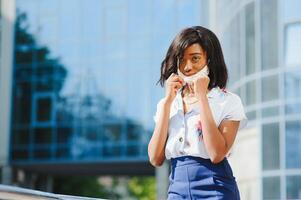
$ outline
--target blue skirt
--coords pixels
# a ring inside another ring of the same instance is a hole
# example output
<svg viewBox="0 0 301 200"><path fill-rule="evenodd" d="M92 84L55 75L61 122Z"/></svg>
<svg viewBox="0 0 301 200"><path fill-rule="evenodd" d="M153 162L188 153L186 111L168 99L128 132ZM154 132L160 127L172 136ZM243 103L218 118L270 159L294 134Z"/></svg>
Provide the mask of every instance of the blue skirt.
<svg viewBox="0 0 301 200"><path fill-rule="evenodd" d="M168 190L168 200L181 199L195 199L218 200L240 200L239 192L236 181L231 168L226 158L218 164L213 164L210 159L206 159L198 157L190 156L184 156L180 157L171 159L171 172L169 178L170 183Z"/></svg>

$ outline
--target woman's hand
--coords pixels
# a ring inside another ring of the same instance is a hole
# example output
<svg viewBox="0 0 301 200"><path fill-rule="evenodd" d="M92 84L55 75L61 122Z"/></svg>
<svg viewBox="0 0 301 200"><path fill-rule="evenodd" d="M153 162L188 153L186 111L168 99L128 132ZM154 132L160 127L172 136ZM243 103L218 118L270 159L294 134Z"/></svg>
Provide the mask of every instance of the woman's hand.
<svg viewBox="0 0 301 200"><path fill-rule="evenodd" d="M193 82L193 89L195 97L200 100L201 98L205 96L206 97L208 87L210 80L208 76L202 76L200 77Z"/></svg>
<svg viewBox="0 0 301 200"><path fill-rule="evenodd" d="M166 101L170 103L173 101L177 94L177 91L183 86L184 82L184 80L179 76L174 73L172 73L169 77L166 82Z"/></svg>

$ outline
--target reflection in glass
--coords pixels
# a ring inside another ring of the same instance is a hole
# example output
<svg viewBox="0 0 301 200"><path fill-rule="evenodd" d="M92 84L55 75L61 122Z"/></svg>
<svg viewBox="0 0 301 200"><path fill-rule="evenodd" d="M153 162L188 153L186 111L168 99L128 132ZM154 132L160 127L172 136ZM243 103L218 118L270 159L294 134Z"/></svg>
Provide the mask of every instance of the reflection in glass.
<svg viewBox="0 0 301 200"><path fill-rule="evenodd" d="M121 131L122 127L121 124L114 124L110 125L106 125L104 128L103 136L103 140L112 142L116 141L120 141L121 137Z"/></svg>
<svg viewBox="0 0 301 200"><path fill-rule="evenodd" d="M18 129L16 128L15 127L12 139L13 141L12 140L13 145L15 145L19 146L23 145L28 147L28 146L30 142L29 134L29 129L25 128L21 129L23 128Z"/></svg>
<svg viewBox="0 0 301 200"><path fill-rule="evenodd" d="M37 128L35 129L34 130L34 143L37 144L50 144L52 143L52 139L53 131L51 128Z"/></svg>
<svg viewBox="0 0 301 200"><path fill-rule="evenodd" d="M301 177L300 175L298 176L287 176L286 178L286 182L287 186L286 187L287 195L287 199L301 199Z"/></svg>
<svg viewBox="0 0 301 200"><path fill-rule="evenodd" d="M246 73L247 75L255 72L255 23L254 6L254 2L251 3L250 3L246 6L245 21L245 26L246 32L245 30L246 36Z"/></svg>
<svg viewBox="0 0 301 200"><path fill-rule="evenodd" d="M286 138L286 167L289 168L300 168L301 166L301 153L300 155L301 149L301 121L299 120L297 121L287 121L285 126Z"/></svg>
<svg viewBox="0 0 301 200"><path fill-rule="evenodd" d="M263 170L278 169L280 168L280 155L279 128L279 124L277 123L273 123L271 124L264 124L262 127L262 164Z"/></svg>
<svg viewBox="0 0 301 200"><path fill-rule="evenodd" d="M50 148L46 147L42 148L36 148L33 152L33 158L36 159L50 159L51 157L51 152Z"/></svg>
<svg viewBox="0 0 301 200"><path fill-rule="evenodd" d="M301 64L301 58L299 52L301 52L301 45L297 42L295 41L301 41L301 23L296 23L287 25L285 32L285 63L286 65L290 65Z"/></svg>
<svg viewBox="0 0 301 200"><path fill-rule="evenodd" d="M32 97L31 99L32 92L32 88L30 83L28 82L23 82L21 83L15 83L14 86L14 91L13 95L14 107L15 107L14 112L12 112L13 117L12 118L13 123L19 124L23 124L30 123L32 111L31 107L29 106L32 102Z"/></svg>
<svg viewBox="0 0 301 200"><path fill-rule="evenodd" d="M301 19L301 15L300 10L301 4L300 0L284 0L286 1L281 1L283 2L284 10L284 19L286 22L289 21L294 21L296 20Z"/></svg>
<svg viewBox="0 0 301 200"><path fill-rule="evenodd" d="M238 16L234 17L230 24L225 31L222 40L221 38L222 46L226 49L230 49L232 50L222 52L224 53L226 63L228 67L229 73L229 82L230 84L240 79L241 77L241 64L240 60L241 56L241 44L239 39L236 39L241 37L241 32L240 34L241 27L240 18L241 17Z"/></svg>
<svg viewBox="0 0 301 200"><path fill-rule="evenodd" d="M265 107L267 108L263 108L262 111L262 117L274 117L279 115L279 107Z"/></svg>
<svg viewBox="0 0 301 200"><path fill-rule="evenodd" d="M246 115L248 119L248 120L252 120L256 119L256 111L249 111L251 112L247 112Z"/></svg>
<svg viewBox="0 0 301 200"><path fill-rule="evenodd" d="M285 107L285 114L301 114L301 102L297 102L299 103L286 104Z"/></svg>
<svg viewBox="0 0 301 200"><path fill-rule="evenodd" d="M262 187L263 195L263 199L268 200L280 199L280 177L264 177L263 180L263 189Z"/></svg>
<svg viewBox="0 0 301 200"><path fill-rule="evenodd" d="M285 94L285 98L287 99L291 99L300 98L301 96L301 71L299 70L297 71L290 71L285 73L285 90L284 88Z"/></svg>
<svg viewBox="0 0 301 200"><path fill-rule="evenodd" d="M147 160L147 146L154 125L152 119L152 110L162 93L155 84L159 76L162 57L165 53L179 23L184 27L192 23L201 21L199 9L201 3L196 0L189 2L161 1L151 1L141 4L137 1L93 1L93 7L90 1L30 1L16 0L17 12L17 18L15 28L15 53L13 95L14 101L12 129L14 136L12 148L13 158L34 161L48 159L82 160L93 159L104 160L126 158L126 156ZM20 153L21 146L29 143L28 154ZM192 12L177 14L174 9L188 9ZM24 132L19 136L19 130Z"/></svg>
<svg viewBox="0 0 301 200"><path fill-rule="evenodd" d="M192 0L188 1L178 1L176 2L178 15L177 27L180 29L183 27L192 26L198 24L200 24L200 19L199 14L205 13L204 12L203 10L200 12L200 9L204 8L200 5L201 3L201 1L195 0ZM189 18L190 19L188 23L187 22L187 18ZM189 10L189 12L186 11Z"/></svg>
<svg viewBox="0 0 301 200"><path fill-rule="evenodd" d="M107 159L112 158L121 157L123 152L122 150L122 146L120 145L111 145L107 144L103 146L103 157L105 158L109 158Z"/></svg>
<svg viewBox="0 0 301 200"><path fill-rule="evenodd" d="M36 114L36 118L35 120L39 122L51 121L52 119L51 120L52 103L52 99L48 97L42 97L37 99L36 100L36 107L35 111L37 112Z"/></svg>
<svg viewBox="0 0 301 200"><path fill-rule="evenodd" d="M14 160L20 160L29 159L29 152L28 147L23 147L25 148L20 149L22 148L15 149L12 153L11 158Z"/></svg>
<svg viewBox="0 0 301 200"><path fill-rule="evenodd" d="M272 0L262 0L261 2L260 0L261 16L261 50L261 54L262 59L261 62L262 68L263 70L278 67L278 27L278 11L277 13L278 7L278 1Z"/></svg>
<svg viewBox="0 0 301 200"><path fill-rule="evenodd" d="M278 76L276 75L272 75L274 76L270 76L262 78L262 92L261 90L262 97L262 101L266 101L275 100L279 98L278 78Z"/></svg>
<svg viewBox="0 0 301 200"><path fill-rule="evenodd" d="M248 105L255 104L256 102L256 80L255 80L248 82L246 85L246 104Z"/></svg>

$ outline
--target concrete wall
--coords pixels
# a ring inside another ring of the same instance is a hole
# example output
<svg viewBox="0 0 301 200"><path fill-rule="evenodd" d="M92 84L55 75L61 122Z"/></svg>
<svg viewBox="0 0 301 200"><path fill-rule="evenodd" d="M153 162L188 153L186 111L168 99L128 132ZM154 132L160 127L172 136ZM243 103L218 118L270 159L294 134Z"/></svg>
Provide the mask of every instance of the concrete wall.
<svg viewBox="0 0 301 200"><path fill-rule="evenodd" d="M0 44L1 52L0 59L0 121L0 163L3 183L10 183L10 169L8 165L9 147L10 124L11 96L12 82L13 60L13 46L14 32L15 10L15 0L1 0L1 25L0 38L1 36Z"/></svg>

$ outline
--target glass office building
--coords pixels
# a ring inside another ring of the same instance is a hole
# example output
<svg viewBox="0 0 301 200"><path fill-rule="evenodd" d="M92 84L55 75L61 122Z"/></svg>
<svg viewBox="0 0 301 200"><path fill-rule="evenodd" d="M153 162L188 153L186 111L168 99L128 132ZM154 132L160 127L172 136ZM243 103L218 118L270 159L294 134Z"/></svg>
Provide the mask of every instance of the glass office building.
<svg viewBox="0 0 301 200"><path fill-rule="evenodd" d="M249 120L249 129L239 137L235 153L241 157L234 159L235 170L238 174L239 183L243 199L301 199L301 134L301 112L300 108L301 100L301 73L300 69L301 63L300 53L301 49L301 15L299 11L301 2L296 0L272 0L228 1L216 1L216 14L217 24L216 29L221 39L230 73L231 88L242 97ZM260 148L256 149L258 144ZM241 144L249 144L244 146Z"/></svg>
<svg viewBox="0 0 301 200"><path fill-rule="evenodd" d="M148 170L142 173L155 173L148 162L147 147L154 126L153 117L157 102L163 95L164 90L155 84L159 80L160 66L169 45L176 33L183 27L198 24L206 25L206 12L199 12L204 3L197 1L146 1L142 4L135 0L127 1L105 1L93 0L83 1L66 0L62 1L16 0L16 23L15 38L13 96L11 150L11 164L24 167L30 164L60 163L111 162L121 161L125 162L140 161L148 166Z"/></svg>

